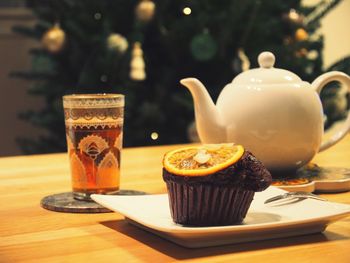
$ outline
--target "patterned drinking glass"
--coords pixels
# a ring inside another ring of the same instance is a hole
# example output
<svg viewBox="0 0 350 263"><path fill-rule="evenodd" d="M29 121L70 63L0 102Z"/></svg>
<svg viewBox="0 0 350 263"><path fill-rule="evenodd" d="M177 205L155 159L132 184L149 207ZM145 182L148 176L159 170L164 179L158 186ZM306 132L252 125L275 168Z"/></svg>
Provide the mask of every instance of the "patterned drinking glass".
<svg viewBox="0 0 350 263"><path fill-rule="evenodd" d="M79 95L69 95L63 96L63 102L65 118L67 146L71 171L72 185L74 198L80 200L91 200L90 195L95 193L102 194L112 194L118 192L120 184L120 159L122 147L124 107L124 95L118 94L83 94Z"/></svg>

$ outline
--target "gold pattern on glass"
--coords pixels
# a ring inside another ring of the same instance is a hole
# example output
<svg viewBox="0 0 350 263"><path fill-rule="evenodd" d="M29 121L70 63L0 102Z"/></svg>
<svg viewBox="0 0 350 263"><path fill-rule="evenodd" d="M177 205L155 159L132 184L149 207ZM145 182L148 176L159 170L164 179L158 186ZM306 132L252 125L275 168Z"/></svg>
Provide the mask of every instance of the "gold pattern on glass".
<svg viewBox="0 0 350 263"><path fill-rule="evenodd" d="M74 146L72 141L69 136L66 135L67 147L68 153L69 151L74 149Z"/></svg>
<svg viewBox="0 0 350 263"><path fill-rule="evenodd" d="M120 177L119 176L119 165L118 161L112 152L108 152L98 166L97 177L97 185L103 188L106 184L107 186L111 181L115 180Z"/></svg>
<svg viewBox="0 0 350 263"><path fill-rule="evenodd" d="M80 184L86 184L87 180L85 168L83 164L79 158L76 154L77 153L72 153L70 157L70 160L72 172L75 176L73 177L73 181Z"/></svg>
<svg viewBox="0 0 350 263"><path fill-rule="evenodd" d="M114 143L114 147L118 148L119 149L123 148L122 147L123 137L123 132L121 132L117 138Z"/></svg>
<svg viewBox="0 0 350 263"><path fill-rule="evenodd" d="M97 135L89 135L85 137L79 142L78 148L79 150L84 152L88 155L93 159L94 159L102 152L106 149L109 148L108 144L105 139Z"/></svg>

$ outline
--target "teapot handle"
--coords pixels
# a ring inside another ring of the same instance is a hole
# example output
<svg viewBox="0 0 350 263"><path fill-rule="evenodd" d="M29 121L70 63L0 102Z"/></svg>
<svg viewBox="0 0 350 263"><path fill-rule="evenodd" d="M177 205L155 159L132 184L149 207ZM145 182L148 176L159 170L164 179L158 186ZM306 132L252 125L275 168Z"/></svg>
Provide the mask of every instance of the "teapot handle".
<svg viewBox="0 0 350 263"><path fill-rule="evenodd" d="M325 73L320 76L313 81L311 85L312 85L313 89L320 95L321 92L324 86L328 83L332 81L337 81L346 86L349 92L350 92L350 77L346 74L342 72L337 71L333 71L331 72ZM319 149L319 152L323 151L327 149L335 144L343 138L350 130L350 115L348 110L346 121L328 140L323 140L321 145Z"/></svg>

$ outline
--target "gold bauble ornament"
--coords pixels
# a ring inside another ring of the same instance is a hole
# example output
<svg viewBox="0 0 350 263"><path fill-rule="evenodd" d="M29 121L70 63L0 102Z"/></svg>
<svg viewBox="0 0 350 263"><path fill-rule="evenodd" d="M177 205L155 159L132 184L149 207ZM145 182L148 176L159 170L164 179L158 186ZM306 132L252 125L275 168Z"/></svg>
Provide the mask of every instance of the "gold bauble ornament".
<svg viewBox="0 0 350 263"><path fill-rule="evenodd" d="M135 12L137 19L143 22L147 22L151 20L153 18L155 11L155 4L153 1L149 0L141 0L136 7Z"/></svg>
<svg viewBox="0 0 350 263"><path fill-rule="evenodd" d="M60 28L59 24L57 23L51 28L45 32L42 38L42 43L45 49L52 53L57 53L61 51L65 43L66 36L64 31Z"/></svg>
<svg viewBox="0 0 350 263"><path fill-rule="evenodd" d="M296 30L295 35L295 39L298 41L304 41L308 39L308 33L302 28L300 28Z"/></svg>
<svg viewBox="0 0 350 263"><path fill-rule="evenodd" d="M129 45L127 39L123 36L119 34L115 33L113 33L109 35L107 39L107 45L110 50L116 51L120 53L125 53Z"/></svg>

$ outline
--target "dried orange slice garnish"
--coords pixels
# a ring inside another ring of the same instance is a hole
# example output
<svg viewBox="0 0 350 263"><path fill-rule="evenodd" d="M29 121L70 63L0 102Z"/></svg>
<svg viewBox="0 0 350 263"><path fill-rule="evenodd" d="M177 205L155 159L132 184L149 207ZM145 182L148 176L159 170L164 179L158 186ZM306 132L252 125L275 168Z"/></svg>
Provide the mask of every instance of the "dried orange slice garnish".
<svg viewBox="0 0 350 263"><path fill-rule="evenodd" d="M293 179L277 180L272 182L271 185L276 186L288 186L299 185L306 184L310 182L311 181L305 178L296 178L298 179Z"/></svg>
<svg viewBox="0 0 350 263"><path fill-rule="evenodd" d="M203 176L215 173L237 162L242 156L244 152L243 146L231 144L207 144L199 146L193 146L177 149L166 153L163 160L163 167L169 172L177 175L190 176Z"/></svg>

